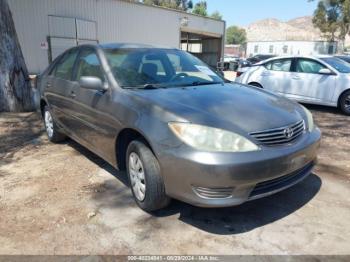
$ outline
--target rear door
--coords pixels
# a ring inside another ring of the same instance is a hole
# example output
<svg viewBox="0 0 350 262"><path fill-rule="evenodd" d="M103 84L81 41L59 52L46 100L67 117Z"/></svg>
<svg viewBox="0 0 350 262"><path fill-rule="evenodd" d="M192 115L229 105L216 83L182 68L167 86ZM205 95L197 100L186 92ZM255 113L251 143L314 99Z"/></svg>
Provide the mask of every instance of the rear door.
<svg viewBox="0 0 350 262"><path fill-rule="evenodd" d="M78 53L78 49L72 49L66 53L62 56L49 74L46 84L45 89L45 94L54 117L58 124L62 126L65 130L69 132L72 119L71 108L71 90L74 84L72 81L72 75L74 66Z"/></svg>
<svg viewBox="0 0 350 262"><path fill-rule="evenodd" d="M262 85L264 89L270 90L279 94L286 96L292 91L290 90L292 71L291 73L292 63L293 58L285 58L281 59L273 60L264 64L264 69L260 75L260 81L259 81Z"/></svg>
<svg viewBox="0 0 350 262"><path fill-rule="evenodd" d="M291 87L291 93L290 97L300 101L308 102L313 103L331 102L336 82L336 74L321 74L319 73L321 69L329 69L325 65L316 60L309 58L296 58L295 65L293 69Z"/></svg>

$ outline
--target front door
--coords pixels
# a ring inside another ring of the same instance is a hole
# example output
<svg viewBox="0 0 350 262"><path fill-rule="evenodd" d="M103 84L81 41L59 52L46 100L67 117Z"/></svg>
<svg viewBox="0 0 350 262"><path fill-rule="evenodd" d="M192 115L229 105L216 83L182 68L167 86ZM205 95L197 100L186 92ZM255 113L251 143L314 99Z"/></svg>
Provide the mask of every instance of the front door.
<svg viewBox="0 0 350 262"><path fill-rule="evenodd" d="M336 74L321 74L320 70L328 68L319 62L313 59L307 58L297 58L295 62L295 66L293 71L291 86L292 94L291 92L291 97L299 101L305 102L316 103L326 103L331 102L336 82Z"/></svg>
<svg viewBox="0 0 350 262"><path fill-rule="evenodd" d="M73 106L74 108L74 117L76 120L76 125L75 136L81 140L86 145L91 148L94 152L108 160L112 160L110 155L111 147L114 147L114 138L116 134L116 127L112 113L108 111L111 100L113 90L109 89L105 91L87 89L79 86L79 79L84 76L97 77L101 79L107 85L107 81L101 65L100 60L94 49L90 48L84 48L79 55L74 72L74 78L75 84L73 90L75 97Z"/></svg>

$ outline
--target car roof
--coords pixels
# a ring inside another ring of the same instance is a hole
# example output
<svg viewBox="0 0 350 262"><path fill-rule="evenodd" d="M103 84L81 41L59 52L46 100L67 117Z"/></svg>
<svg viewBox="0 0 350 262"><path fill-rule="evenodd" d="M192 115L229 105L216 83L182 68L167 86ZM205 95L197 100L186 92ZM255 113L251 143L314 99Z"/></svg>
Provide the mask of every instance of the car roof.
<svg viewBox="0 0 350 262"><path fill-rule="evenodd" d="M316 56L308 55L286 55L284 56L278 56L267 59L260 62L255 65L260 65L265 63L268 62L281 59L296 58L306 58L318 60L322 58L331 58L335 56L327 55L314 55Z"/></svg>

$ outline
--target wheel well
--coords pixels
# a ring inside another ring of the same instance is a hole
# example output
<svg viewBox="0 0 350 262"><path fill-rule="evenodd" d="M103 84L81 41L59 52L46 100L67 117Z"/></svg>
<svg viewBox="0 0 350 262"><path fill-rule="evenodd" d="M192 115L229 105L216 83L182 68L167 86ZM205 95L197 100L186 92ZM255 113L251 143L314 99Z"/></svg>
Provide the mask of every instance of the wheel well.
<svg viewBox="0 0 350 262"><path fill-rule="evenodd" d="M262 85L256 82L251 82L247 84L253 86L260 88L263 88Z"/></svg>
<svg viewBox="0 0 350 262"><path fill-rule="evenodd" d="M344 90L339 96L338 99L337 106L340 107L340 101L342 97L345 93L350 91L350 89L346 89L348 90Z"/></svg>
<svg viewBox="0 0 350 262"><path fill-rule="evenodd" d="M40 108L42 117L44 113L44 107L47 105L46 101L42 99L40 102Z"/></svg>
<svg viewBox="0 0 350 262"><path fill-rule="evenodd" d="M128 146L130 142L137 139L143 141L151 150L154 153L150 145L142 134L137 131L133 129L128 128L123 130L119 133L119 134L116 140L115 149L116 153L117 163L119 170L125 170L126 168L126 153Z"/></svg>

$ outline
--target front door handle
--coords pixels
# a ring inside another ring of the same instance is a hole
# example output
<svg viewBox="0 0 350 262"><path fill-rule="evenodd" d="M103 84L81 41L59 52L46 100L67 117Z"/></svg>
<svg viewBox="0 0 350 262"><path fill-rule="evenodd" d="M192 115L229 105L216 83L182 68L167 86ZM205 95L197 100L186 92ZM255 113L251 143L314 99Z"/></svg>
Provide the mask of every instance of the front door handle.
<svg viewBox="0 0 350 262"><path fill-rule="evenodd" d="M292 79L296 80L300 80L300 77L295 75L294 76L293 74Z"/></svg>
<svg viewBox="0 0 350 262"><path fill-rule="evenodd" d="M76 96L75 92L73 90L70 94L70 97L74 99Z"/></svg>
<svg viewBox="0 0 350 262"><path fill-rule="evenodd" d="M47 83L46 86L46 88L51 88L52 84L51 86L51 83Z"/></svg>

